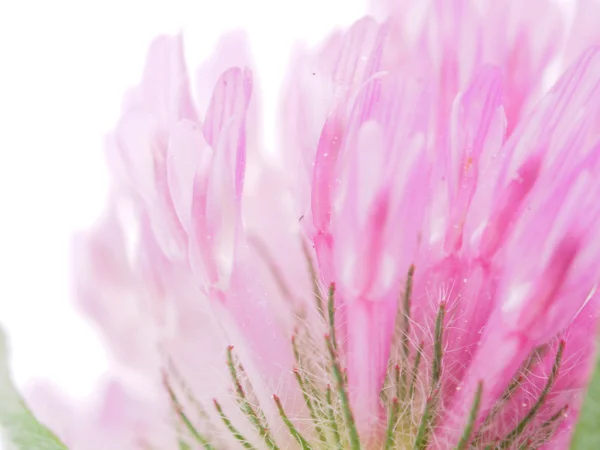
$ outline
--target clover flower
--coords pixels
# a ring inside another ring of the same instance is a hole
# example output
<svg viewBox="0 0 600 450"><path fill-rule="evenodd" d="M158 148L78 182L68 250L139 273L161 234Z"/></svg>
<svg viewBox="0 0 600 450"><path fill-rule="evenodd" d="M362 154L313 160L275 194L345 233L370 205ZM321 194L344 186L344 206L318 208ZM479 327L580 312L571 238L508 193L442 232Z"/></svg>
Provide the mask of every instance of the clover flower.
<svg viewBox="0 0 600 450"><path fill-rule="evenodd" d="M141 84L127 95L120 120L107 141L107 153L114 180L107 212L95 230L78 237L75 255L78 300L103 332L117 363L103 404L82 413L35 408L71 449L365 449L567 449L593 364L600 303L595 289L600 275L600 132L600 48L587 46L598 41L581 11L570 34L555 3L537 0L524 6L514 2L430 1L379 2L387 14L382 22L368 17L333 35L316 51L299 50L288 78L279 116L280 144L274 153L264 152L256 129L258 110L249 59L239 38L226 41L227 55L240 67L223 68L210 97L194 102L180 37L161 36L152 43ZM554 85L547 91L542 74L560 57L568 64ZM145 385L139 392L116 378L124 373ZM199 78L203 93L213 72L203 71ZM579 8L595 8L584 0Z"/></svg>

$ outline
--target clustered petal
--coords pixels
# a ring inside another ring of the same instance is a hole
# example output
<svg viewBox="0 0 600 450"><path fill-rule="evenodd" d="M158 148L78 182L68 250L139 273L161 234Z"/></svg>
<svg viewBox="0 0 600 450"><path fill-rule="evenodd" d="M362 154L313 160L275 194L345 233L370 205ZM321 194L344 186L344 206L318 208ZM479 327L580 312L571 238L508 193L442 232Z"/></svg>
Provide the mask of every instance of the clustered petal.
<svg viewBox="0 0 600 450"><path fill-rule="evenodd" d="M280 143L275 159L266 157L256 136L257 108L250 63L241 35L225 39L227 65L219 77L204 67L199 76L201 100L194 101L180 37L159 37L151 46L141 84L127 95L119 122L107 142L107 156L115 180L107 212L96 228L76 239L76 294L83 308L99 325L115 358L114 377L133 376L147 385L145 398L127 392L127 383L109 387L103 404L87 415L89 433L75 432L64 418L36 409L73 450L156 448L269 449L567 449L592 367L600 308L596 288L600 275L600 131L600 36L589 18L600 11L594 1L580 0L570 29L556 1L536 0L525 4L484 0L381 0L374 3L382 21L367 17L333 35L317 50L299 50L286 85L279 119ZM209 80L214 90L205 99ZM560 66L562 75L547 74Z"/></svg>

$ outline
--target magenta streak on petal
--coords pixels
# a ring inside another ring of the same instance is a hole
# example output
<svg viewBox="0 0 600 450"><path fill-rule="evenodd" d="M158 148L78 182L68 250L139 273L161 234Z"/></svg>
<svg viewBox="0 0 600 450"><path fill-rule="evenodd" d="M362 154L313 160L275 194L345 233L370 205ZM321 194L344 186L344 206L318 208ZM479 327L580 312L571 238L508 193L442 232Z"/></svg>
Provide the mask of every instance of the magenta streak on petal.
<svg viewBox="0 0 600 450"><path fill-rule="evenodd" d="M367 295L377 281L380 274L384 270L383 266L382 255L387 243L385 237L385 229L388 225L389 211L389 193L384 190L373 201L362 238L364 248L359 260L360 268L358 275L362 280L361 284L361 294Z"/></svg>
<svg viewBox="0 0 600 450"><path fill-rule="evenodd" d="M337 159L342 144L343 128L338 118L334 114L328 118L323 129L319 142L313 174L313 188L311 197L312 211L314 225L318 233L325 233L329 231L330 222L332 207L332 199L335 182L335 176Z"/></svg>
<svg viewBox="0 0 600 450"><path fill-rule="evenodd" d="M536 328L536 322L552 307L558 296L560 291L568 276L575 259L580 248L580 243L579 239L567 235L558 245L544 272L540 277L532 292L532 300L527 302L527 307L517 321L516 328L526 333L535 333Z"/></svg>
<svg viewBox="0 0 600 450"><path fill-rule="evenodd" d="M481 255L484 260L490 260L503 242L519 212L527 195L530 191L535 183L539 173L541 163L538 157L534 156L524 163L521 167L515 179L513 179L501 194L491 218L483 233L480 248Z"/></svg>

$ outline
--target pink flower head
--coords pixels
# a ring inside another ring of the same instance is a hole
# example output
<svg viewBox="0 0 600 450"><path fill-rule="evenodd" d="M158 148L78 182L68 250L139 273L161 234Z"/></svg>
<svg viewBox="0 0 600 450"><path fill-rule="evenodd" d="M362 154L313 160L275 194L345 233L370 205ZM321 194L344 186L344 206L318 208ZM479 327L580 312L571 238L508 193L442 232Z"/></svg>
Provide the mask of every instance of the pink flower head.
<svg viewBox="0 0 600 450"><path fill-rule="evenodd" d="M541 0L518 6L513 2L427 0L377 3L386 12L382 23L368 17L335 34L316 51L299 51L282 102L280 164L270 164L257 151L250 124L256 123L252 74L248 68L234 67L199 80L217 79L204 112L194 107L180 37L160 37L152 45L142 83L127 98L119 125L108 141L108 158L116 178L109 211L99 227L78 240L77 293L82 305L103 330L120 369L137 375L158 393L130 405L150 409L129 432L103 433L112 423L97 419L97 432L110 439L111 449L139 448L147 429L155 432L168 423L161 448L248 449L535 449L567 449L592 366L600 307L596 289L600 274L600 132L600 48L590 27L569 35L555 2ZM546 88L542 74L558 58L571 62L551 89ZM63 434L71 448L106 448L85 433ZM131 396L110 390L106 408ZM235 53L242 65L250 58Z"/></svg>

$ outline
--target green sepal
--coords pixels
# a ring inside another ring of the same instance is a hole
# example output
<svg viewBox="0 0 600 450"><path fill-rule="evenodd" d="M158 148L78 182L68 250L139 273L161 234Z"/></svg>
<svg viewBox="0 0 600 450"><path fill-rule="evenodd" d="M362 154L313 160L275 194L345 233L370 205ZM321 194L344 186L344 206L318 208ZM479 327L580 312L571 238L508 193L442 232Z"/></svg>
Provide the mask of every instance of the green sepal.
<svg viewBox="0 0 600 450"><path fill-rule="evenodd" d="M573 437L571 448L573 450L587 450L600 448L600 356L597 361L596 367L591 381L588 390Z"/></svg>
<svg viewBox="0 0 600 450"><path fill-rule="evenodd" d="M0 430L3 438L9 449L14 450L66 450L67 448L55 434L37 420L15 388L12 382L8 365L8 352L4 333L0 327Z"/></svg>

